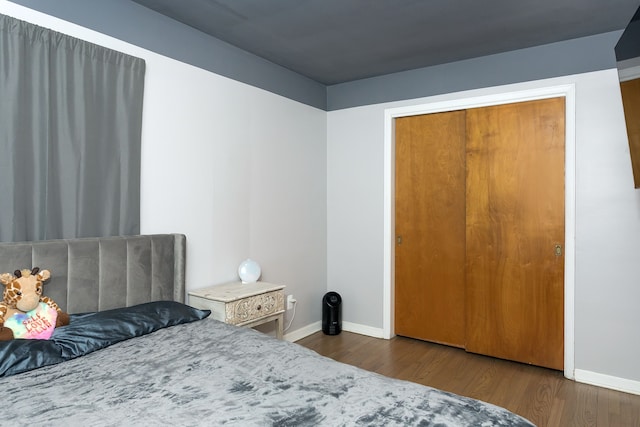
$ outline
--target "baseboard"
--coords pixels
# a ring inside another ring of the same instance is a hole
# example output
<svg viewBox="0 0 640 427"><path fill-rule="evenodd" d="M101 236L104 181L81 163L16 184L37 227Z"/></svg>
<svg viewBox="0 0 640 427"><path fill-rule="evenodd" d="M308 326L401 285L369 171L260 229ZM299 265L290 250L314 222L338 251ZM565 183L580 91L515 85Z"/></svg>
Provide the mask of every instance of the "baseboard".
<svg viewBox="0 0 640 427"><path fill-rule="evenodd" d="M631 380L607 375L579 369L575 369L575 381L582 383L588 384L624 392L633 394L640 395L640 381Z"/></svg>
<svg viewBox="0 0 640 427"><path fill-rule="evenodd" d="M303 327L294 331L284 334L283 339L287 341L294 342L310 335L321 330L322 328L322 323L319 321Z"/></svg>
<svg viewBox="0 0 640 427"><path fill-rule="evenodd" d="M384 338L383 329L349 322L342 322L342 330L344 331L351 332L376 338ZM283 340L294 342L321 330L322 330L322 322L316 322L289 333L284 334Z"/></svg>
<svg viewBox="0 0 640 427"><path fill-rule="evenodd" d="M344 331L351 332L376 338L384 338L384 332L382 328L376 328L368 326L355 323L347 322L342 322L342 330Z"/></svg>

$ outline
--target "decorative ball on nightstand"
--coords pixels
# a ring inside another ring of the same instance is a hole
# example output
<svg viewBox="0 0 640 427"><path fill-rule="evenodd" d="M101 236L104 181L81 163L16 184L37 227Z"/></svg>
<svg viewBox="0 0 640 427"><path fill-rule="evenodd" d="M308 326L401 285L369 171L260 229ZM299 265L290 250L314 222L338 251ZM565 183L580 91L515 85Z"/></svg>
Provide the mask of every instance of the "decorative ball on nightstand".
<svg viewBox="0 0 640 427"><path fill-rule="evenodd" d="M261 273L261 269L259 265L255 260L247 259L241 263L238 269L238 274L243 284L252 283L257 281L260 277Z"/></svg>

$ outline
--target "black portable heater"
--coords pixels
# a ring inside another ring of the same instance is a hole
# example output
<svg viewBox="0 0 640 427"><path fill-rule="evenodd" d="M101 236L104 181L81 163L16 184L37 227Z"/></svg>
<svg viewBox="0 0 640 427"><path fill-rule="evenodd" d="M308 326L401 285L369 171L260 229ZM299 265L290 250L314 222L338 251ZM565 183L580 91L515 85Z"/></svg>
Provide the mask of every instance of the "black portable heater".
<svg viewBox="0 0 640 427"><path fill-rule="evenodd" d="M341 309L342 298L337 292L329 292L324 295L322 302L322 310L323 314L322 327L324 334L329 335L339 335L342 329Z"/></svg>

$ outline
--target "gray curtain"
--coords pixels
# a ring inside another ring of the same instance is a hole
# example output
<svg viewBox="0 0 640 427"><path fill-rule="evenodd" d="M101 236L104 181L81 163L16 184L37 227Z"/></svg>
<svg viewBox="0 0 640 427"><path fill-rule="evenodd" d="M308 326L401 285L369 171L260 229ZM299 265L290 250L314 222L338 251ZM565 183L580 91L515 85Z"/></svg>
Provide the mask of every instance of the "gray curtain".
<svg viewBox="0 0 640 427"><path fill-rule="evenodd" d="M0 14L0 241L18 241L140 234L140 174L142 107L145 65L143 60L95 45Z"/></svg>

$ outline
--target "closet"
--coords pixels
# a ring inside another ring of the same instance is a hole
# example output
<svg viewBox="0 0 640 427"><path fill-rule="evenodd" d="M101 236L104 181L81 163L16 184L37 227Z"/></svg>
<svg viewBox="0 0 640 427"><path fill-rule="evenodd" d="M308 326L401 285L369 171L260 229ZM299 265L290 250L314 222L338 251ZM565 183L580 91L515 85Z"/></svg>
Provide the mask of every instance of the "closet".
<svg viewBox="0 0 640 427"><path fill-rule="evenodd" d="M395 121L396 168L395 193L395 334L460 347L472 352L562 370L564 353L564 193L565 106L564 97L539 100L400 118Z"/></svg>

